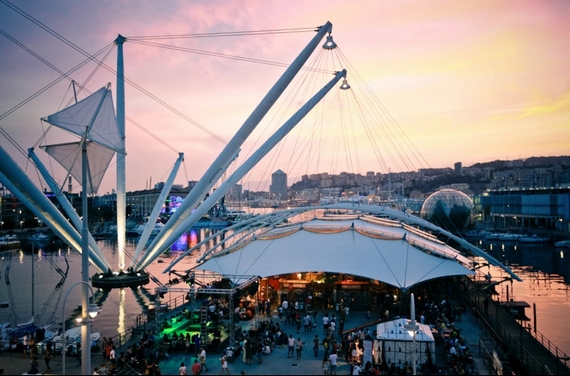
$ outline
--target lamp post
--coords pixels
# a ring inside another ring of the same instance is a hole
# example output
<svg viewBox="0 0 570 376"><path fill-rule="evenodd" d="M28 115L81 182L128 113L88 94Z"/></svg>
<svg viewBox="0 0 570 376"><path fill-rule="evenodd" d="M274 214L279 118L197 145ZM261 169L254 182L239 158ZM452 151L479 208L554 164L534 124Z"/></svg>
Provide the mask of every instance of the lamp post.
<svg viewBox="0 0 570 376"><path fill-rule="evenodd" d="M415 294L411 293L411 305L410 310L411 316L410 314L411 319L410 323L405 326L405 328L413 338L412 349L412 365L413 375L416 375L416 333L419 328L416 323L415 316L415 308L414 295Z"/></svg>
<svg viewBox="0 0 570 376"><path fill-rule="evenodd" d="M65 313L65 306L67 298L69 294L75 286L82 284L88 288L91 292L91 297L94 297L93 291L90 285L83 281L79 281L70 287L70 288L67 292L63 302L62 311L63 326L62 331L62 374L66 375L65 364L66 345L65 342L66 338ZM82 304L82 324L88 327L87 333L90 337L90 330L91 320L95 318L99 311L99 307L93 304L86 308L87 304ZM82 346L82 374L87 375L91 367L91 357L90 346L86 347ZM82 342L85 343L85 341L82 337ZM90 338L87 339L90 343ZM84 334L82 329L82 335Z"/></svg>

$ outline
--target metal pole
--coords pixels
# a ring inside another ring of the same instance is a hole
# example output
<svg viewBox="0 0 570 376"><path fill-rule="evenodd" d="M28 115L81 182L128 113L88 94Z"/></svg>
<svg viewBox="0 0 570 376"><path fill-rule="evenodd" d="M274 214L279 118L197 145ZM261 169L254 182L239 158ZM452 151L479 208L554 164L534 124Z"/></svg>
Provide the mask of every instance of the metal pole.
<svg viewBox="0 0 570 376"><path fill-rule="evenodd" d="M520 337L521 344L520 342L521 352L521 362L524 364L523 350L522 339L523 322L521 318L521 328L520 333L521 339Z"/></svg>
<svg viewBox="0 0 570 376"><path fill-rule="evenodd" d="M536 303L533 303L533 311L534 327L534 331L536 337L537 327L537 322L536 307Z"/></svg>
<svg viewBox="0 0 570 376"><path fill-rule="evenodd" d="M417 331L416 327L415 310L415 306L414 295L415 294L411 293L411 309L410 307L411 313L411 323L413 327L414 331L413 332L413 341L412 352L413 350L412 358L412 362L413 366L412 371L413 371L413 375L416 375L416 331Z"/></svg>
<svg viewBox="0 0 570 376"><path fill-rule="evenodd" d="M86 144L86 139L84 139L82 149L82 222L81 237L82 259L82 266L81 271L83 285L82 294L82 308L81 312L83 321L88 319L87 311L89 302L88 303L89 274L88 276L89 258L89 249L88 238L89 234L88 227L88 202L87 198L88 178L88 162ZM91 369L90 344L90 324L81 326L81 369L83 375L88 375Z"/></svg>
<svg viewBox="0 0 570 376"><path fill-rule="evenodd" d="M66 337L65 336L66 331L65 322L65 305L69 294L74 287L80 284L85 284L85 282L83 281L79 281L70 287L66 294L64 298L62 309L62 321L63 319L62 328L62 374L65 375L66 373L65 364L66 366L65 359L65 355L66 351L65 346L66 346L65 341ZM88 285L86 285L91 292L91 296L94 296L93 291L90 285L86 284ZM90 322L87 324L90 325Z"/></svg>
<svg viewBox="0 0 570 376"><path fill-rule="evenodd" d="M116 196L117 212L117 242L119 270L124 270L125 266L126 221L126 151L125 138L126 134L125 121L126 117L125 112L125 90L124 67L123 45L126 40L126 38L119 34L115 41L118 50L117 57L117 96L116 100L117 116L117 125L118 131L121 137L121 151L116 153L116 168L117 190Z"/></svg>

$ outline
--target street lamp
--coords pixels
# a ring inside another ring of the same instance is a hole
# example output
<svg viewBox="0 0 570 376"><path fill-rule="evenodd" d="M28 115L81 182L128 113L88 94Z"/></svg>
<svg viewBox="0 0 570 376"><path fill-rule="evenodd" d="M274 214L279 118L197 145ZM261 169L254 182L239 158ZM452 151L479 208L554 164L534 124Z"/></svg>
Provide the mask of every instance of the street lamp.
<svg viewBox="0 0 570 376"><path fill-rule="evenodd" d="M91 286L87 283L83 281L79 281L70 287L66 294L63 302L62 311L63 326L62 331L62 374L66 375L65 364L66 345L65 342L66 338L65 315L65 306L68 295L74 287L80 284L87 286L91 293L91 297L93 298L94 294ZM94 304L90 304L88 308L86 309L87 315L85 315L85 305L82 306L83 313L81 319L77 319L77 322L82 322L82 325L88 325L87 335L90 335L90 328L91 322L97 315L99 311L99 307ZM83 370L89 371L91 367L91 353L90 348L86 348L82 345L82 373L87 374ZM87 317L88 315L89 319L83 319L83 317ZM85 343L85 342L82 338L82 342ZM90 338L88 340L90 344ZM82 333L84 335L83 330Z"/></svg>
<svg viewBox="0 0 570 376"><path fill-rule="evenodd" d="M412 337L413 338L412 349L412 365L413 375L416 375L416 333L419 329L419 327L416 323L415 316L415 308L414 295L415 294L411 293L411 309L410 307L411 315L411 320L409 324L405 325L405 328Z"/></svg>

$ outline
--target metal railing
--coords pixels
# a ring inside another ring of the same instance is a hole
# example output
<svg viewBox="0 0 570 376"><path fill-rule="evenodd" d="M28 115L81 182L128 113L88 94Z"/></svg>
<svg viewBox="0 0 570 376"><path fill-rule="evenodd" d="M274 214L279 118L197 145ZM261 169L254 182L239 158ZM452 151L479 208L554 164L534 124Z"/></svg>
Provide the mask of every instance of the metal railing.
<svg viewBox="0 0 570 376"><path fill-rule="evenodd" d="M512 334L499 322L499 315L506 315L512 317L508 311L498 302L495 303L500 306L493 315L490 311L484 316L480 310L480 302L475 302L471 301L473 310L474 316L479 318L484 327L497 343L501 349L517 357L520 362L524 365L529 374L544 375L548 375L554 372L558 374L560 370L560 366L566 368L565 373L568 371L567 362L570 358L562 351L541 334L537 332L536 335L520 324L520 332L517 336ZM535 340L551 353L556 366L556 370L552 370L543 362L536 359L534 355L525 348L524 343L525 338L527 340Z"/></svg>
<svg viewBox="0 0 570 376"><path fill-rule="evenodd" d="M491 354L481 339L480 338L479 343L478 350L480 355L482 355L484 364L488 370L494 370L495 366Z"/></svg>

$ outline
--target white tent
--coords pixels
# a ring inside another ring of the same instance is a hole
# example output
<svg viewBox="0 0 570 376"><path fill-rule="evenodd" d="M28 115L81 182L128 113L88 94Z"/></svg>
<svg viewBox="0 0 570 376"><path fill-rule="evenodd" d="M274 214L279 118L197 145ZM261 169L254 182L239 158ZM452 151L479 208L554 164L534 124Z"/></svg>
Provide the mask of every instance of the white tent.
<svg viewBox="0 0 570 376"><path fill-rule="evenodd" d="M389 367L393 362L397 366L402 366L406 362L411 366L413 362L413 353L416 352L416 364L418 367L423 364L427 363L430 357L433 365L435 362L435 340L431 332L431 328L427 325L416 323L418 329L416 332L415 347L414 349L413 332L406 329L411 320L402 318L383 323L377 325L377 336L374 345L375 362L382 362L382 359Z"/></svg>
<svg viewBox="0 0 570 376"><path fill-rule="evenodd" d="M393 286L406 289L416 284L440 277L474 274L470 269L471 261L456 250L439 241L429 234L394 221L378 221L359 217L346 220L333 220L325 218L314 218L300 224L294 224L276 228L256 236L251 241L238 243L220 251L200 265L195 269L212 271L227 276L233 276L234 282L239 283L247 280L238 276L255 276L266 277L296 272L325 272L350 274L384 282Z"/></svg>

